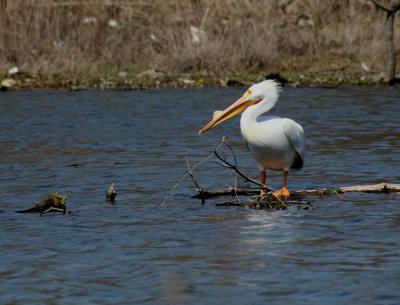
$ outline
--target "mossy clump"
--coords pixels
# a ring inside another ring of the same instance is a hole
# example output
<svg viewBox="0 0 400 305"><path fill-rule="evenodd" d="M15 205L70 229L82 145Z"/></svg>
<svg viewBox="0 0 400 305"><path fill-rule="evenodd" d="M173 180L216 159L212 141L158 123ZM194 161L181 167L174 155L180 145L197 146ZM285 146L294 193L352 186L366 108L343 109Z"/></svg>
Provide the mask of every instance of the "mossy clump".
<svg viewBox="0 0 400 305"><path fill-rule="evenodd" d="M247 203L247 207L251 208L260 209L276 209L278 210L285 209L288 207L283 198L281 198L276 195L272 192L268 192L268 193L251 198L251 202Z"/></svg>
<svg viewBox="0 0 400 305"><path fill-rule="evenodd" d="M273 209L280 210L288 208L288 206L285 201L281 198L277 196L272 192L267 193L262 195L252 196L250 197L250 201L244 203L239 201L227 202L217 204L217 206L236 206L245 208L256 209Z"/></svg>
<svg viewBox="0 0 400 305"><path fill-rule="evenodd" d="M46 197L35 204L32 208L24 210L16 211L18 213L39 213L43 214L48 212L55 211L66 213L67 212L66 205L67 197L68 196L57 193L51 193Z"/></svg>

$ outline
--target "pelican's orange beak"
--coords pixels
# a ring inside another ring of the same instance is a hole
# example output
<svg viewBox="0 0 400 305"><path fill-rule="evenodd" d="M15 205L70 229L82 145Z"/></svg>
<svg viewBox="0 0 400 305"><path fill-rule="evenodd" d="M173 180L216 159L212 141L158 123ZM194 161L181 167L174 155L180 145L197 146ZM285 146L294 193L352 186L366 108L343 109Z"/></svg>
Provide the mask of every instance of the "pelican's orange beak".
<svg viewBox="0 0 400 305"><path fill-rule="evenodd" d="M261 99L247 99L251 92L248 90L243 96L223 111L218 111L214 112L213 119L204 126L199 130L199 135L214 127L235 116L242 112L248 107L257 103L261 101Z"/></svg>

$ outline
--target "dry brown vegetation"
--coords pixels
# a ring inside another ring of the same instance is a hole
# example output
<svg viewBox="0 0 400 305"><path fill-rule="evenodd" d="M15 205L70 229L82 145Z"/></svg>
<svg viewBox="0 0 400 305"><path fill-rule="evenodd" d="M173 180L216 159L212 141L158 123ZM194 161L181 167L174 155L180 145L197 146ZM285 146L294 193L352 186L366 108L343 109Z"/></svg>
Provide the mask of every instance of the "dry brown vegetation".
<svg viewBox="0 0 400 305"><path fill-rule="evenodd" d="M1 19L0 38L0 75L5 77L10 67L17 66L24 73L18 78L27 86L71 86L100 87L162 85L179 85L220 84L228 79L257 80L270 73L280 73L294 83L309 84L328 83L360 83L377 82L382 78L385 64L384 24L385 15L368 0L268 0L263 1L257 0L94 0L0 0ZM397 19L395 27L397 53L399 53L400 23Z"/></svg>

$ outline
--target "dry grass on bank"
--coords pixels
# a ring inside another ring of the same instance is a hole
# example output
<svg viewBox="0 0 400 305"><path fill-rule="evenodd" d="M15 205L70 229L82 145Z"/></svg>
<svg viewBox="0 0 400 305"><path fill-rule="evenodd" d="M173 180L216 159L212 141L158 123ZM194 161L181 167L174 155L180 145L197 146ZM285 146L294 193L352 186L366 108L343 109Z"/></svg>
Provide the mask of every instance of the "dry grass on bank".
<svg viewBox="0 0 400 305"><path fill-rule="evenodd" d="M347 74L360 76L368 73L360 66L363 62L375 76L384 70L385 55L383 24L386 16L367 0L340 0L336 1L314 0L244 0L148 0L70 0L8 0L7 11L1 16L0 41L0 75L5 75L10 67L17 66L29 76L56 80L69 80L75 83L88 83L103 80L117 80L135 78L171 78L184 75L188 78L219 79L230 77L256 77L270 73L279 72L290 78L294 75L309 75L325 73L340 77ZM400 41L400 23L397 17L396 28L396 41Z"/></svg>

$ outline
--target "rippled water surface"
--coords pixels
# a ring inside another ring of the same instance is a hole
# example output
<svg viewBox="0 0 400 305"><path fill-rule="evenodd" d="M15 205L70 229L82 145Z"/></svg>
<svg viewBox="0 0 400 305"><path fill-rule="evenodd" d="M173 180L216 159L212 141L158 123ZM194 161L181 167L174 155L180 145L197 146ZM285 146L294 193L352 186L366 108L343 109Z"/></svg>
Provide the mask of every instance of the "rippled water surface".
<svg viewBox="0 0 400 305"><path fill-rule="evenodd" d="M241 169L253 177L258 175L256 165L242 144L237 118L199 137L196 131L208 121L214 109L222 109L239 96L243 89L226 89L162 90L125 92L21 92L0 94L0 304L372 304L400 304L400 194L352 194L345 197L311 198L315 209L304 210L292 205L288 210L270 211L215 206L229 198L210 199L204 204L189 197L195 193L192 180L185 180L177 188L173 198L160 207L166 192L186 171L186 156L192 165L201 160L227 135L235 148ZM289 175L289 188L294 189L330 187L386 181L398 183L400 179L400 88L346 88L342 89L286 89L273 113L294 119L303 125L307 136L307 156L304 170ZM28 208L50 191L68 194L69 215L50 214L40 217L36 214L17 214L12 211ZM234 186L233 173L208 160L194 174L203 188ZM116 205L105 203L105 192L112 181L116 183L118 192ZM269 173L268 184L278 188L281 181L280 173Z"/></svg>

